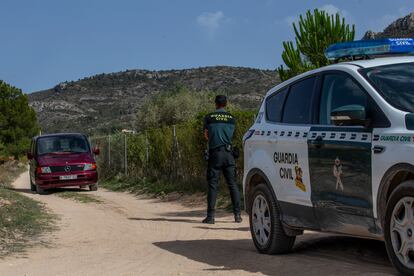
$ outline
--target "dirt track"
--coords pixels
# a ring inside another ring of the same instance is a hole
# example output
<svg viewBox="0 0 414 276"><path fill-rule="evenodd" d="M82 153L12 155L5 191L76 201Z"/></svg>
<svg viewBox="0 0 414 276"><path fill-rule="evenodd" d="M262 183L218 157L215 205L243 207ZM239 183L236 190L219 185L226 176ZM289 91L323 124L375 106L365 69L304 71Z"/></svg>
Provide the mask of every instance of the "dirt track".
<svg viewBox="0 0 414 276"><path fill-rule="evenodd" d="M28 249L26 253L0 260L0 275L192 275L207 274L228 275L236 273L240 275L256 274L277 275L389 275L395 273L387 258L384 245L380 242L312 233L306 233L297 240L294 253L281 256L271 256L261 255L256 252L251 241L246 217L242 224L232 223L232 216L225 213L219 214L215 225L207 226L200 223L205 211L199 208L196 210L183 207L179 204L169 203L135 197L129 194L111 192L102 189L91 193L101 198L104 204L86 203L78 203L70 199L64 199L53 194L43 196L32 194L28 189L28 176L26 172L14 184L15 188L30 197L43 202L55 213L60 216L59 225L60 229L50 237L46 237L49 242L48 246L39 246Z"/></svg>

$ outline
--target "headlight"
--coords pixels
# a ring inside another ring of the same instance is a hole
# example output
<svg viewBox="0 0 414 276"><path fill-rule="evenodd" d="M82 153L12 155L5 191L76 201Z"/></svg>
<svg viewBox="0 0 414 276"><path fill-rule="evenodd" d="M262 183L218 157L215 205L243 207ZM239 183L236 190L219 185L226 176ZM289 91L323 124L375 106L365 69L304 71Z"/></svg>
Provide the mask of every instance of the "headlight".
<svg viewBox="0 0 414 276"><path fill-rule="evenodd" d="M85 171L92 170L96 170L97 167L96 164L92 163L88 163L90 164L85 164L84 169Z"/></svg>
<svg viewBox="0 0 414 276"><path fill-rule="evenodd" d="M51 171L50 167L38 167L37 170L38 173L51 173Z"/></svg>

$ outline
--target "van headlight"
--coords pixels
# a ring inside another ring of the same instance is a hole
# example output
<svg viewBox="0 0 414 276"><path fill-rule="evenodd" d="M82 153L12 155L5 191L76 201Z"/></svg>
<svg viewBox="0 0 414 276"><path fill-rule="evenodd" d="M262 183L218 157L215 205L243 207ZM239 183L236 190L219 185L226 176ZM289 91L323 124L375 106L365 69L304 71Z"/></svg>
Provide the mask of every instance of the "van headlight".
<svg viewBox="0 0 414 276"><path fill-rule="evenodd" d="M49 167L38 167L37 169L37 173L41 173L45 174L47 173L51 173L51 168Z"/></svg>
<svg viewBox="0 0 414 276"><path fill-rule="evenodd" d="M95 163L87 163L89 164L85 164L84 169L86 171L92 170L96 170L97 167Z"/></svg>

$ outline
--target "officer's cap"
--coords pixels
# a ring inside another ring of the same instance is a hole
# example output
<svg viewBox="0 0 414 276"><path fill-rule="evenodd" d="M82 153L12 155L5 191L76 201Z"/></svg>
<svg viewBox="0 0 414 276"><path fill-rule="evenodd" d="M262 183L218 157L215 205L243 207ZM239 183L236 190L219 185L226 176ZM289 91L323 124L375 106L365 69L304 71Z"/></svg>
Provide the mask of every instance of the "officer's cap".
<svg viewBox="0 0 414 276"><path fill-rule="evenodd" d="M224 95L217 95L215 99L215 103L219 105L226 105L227 103L227 97Z"/></svg>

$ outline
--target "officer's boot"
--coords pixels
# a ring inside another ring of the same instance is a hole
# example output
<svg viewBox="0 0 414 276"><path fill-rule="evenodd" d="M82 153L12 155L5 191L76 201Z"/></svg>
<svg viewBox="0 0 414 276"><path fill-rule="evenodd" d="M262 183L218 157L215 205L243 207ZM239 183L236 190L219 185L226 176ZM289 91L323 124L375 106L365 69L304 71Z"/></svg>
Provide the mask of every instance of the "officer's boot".
<svg viewBox="0 0 414 276"><path fill-rule="evenodd" d="M239 212L239 214L235 214L234 217L236 223L241 223L242 222L242 218L240 214Z"/></svg>
<svg viewBox="0 0 414 276"><path fill-rule="evenodd" d="M202 223L209 224L215 224L215 210L213 209L214 210L209 210L208 209L207 214L206 218L202 221Z"/></svg>
<svg viewBox="0 0 414 276"><path fill-rule="evenodd" d="M207 216L202 222L202 223L209 224L215 224L215 221L214 217L211 216Z"/></svg>

